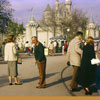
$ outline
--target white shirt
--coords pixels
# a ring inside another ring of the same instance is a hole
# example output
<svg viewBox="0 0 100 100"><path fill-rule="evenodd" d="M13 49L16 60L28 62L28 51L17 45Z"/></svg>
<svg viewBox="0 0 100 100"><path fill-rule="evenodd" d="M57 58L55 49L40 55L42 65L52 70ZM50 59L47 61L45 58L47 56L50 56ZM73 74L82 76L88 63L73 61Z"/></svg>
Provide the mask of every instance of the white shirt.
<svg viewBox="0 0 100 100"><path fill-rule="evenodd" d="M9 44L8 42L5 46L4 55L4 60L7 61L17 61L17 54L16 47L15 43L11 42Z"/></svg>

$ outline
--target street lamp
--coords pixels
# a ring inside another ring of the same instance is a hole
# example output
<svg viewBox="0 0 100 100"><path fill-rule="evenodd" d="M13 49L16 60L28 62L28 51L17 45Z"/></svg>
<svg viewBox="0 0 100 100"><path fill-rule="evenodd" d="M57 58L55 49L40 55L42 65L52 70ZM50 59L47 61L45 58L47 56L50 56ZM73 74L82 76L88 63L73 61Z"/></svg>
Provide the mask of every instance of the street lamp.
<svg viewBox="0 0 100 100"><path fill-rule="evenodd" d="M39 28L39 24L37 23L35 24L36 32L36 36L38 39L38 30L37 29Z"/></svg>
<svg viewBox="0 0 100 100"><path fill-rule="evenodd" d="M67 31L67 39L69 45L69 36L70 28L68 28Z"/></svg>

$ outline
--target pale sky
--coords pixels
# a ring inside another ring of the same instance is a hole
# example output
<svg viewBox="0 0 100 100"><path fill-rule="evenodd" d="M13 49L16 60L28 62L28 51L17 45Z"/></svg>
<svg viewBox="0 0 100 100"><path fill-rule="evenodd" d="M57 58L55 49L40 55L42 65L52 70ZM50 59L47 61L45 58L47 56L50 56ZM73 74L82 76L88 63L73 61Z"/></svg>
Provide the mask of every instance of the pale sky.
<svg viewBox="0 0 100 100"><path fill-rule="evenodd" d="M21 23L22 21L25 25L28 21L30 15L29 10L29 9L33 8L34 10L34 16L36 20L40 20L42 18L43 12L46 7L47 4L49 3L51 7L54 7L55 3L56 0L9 0L12 5L12 8L15 9L14 16L14 17L16 20L17 21ZM100 0L71 0L73 5L72 6L74 6L75 4L76 8L77 8L81 9L86 12L88 12L87 16L89 17L92 12L94 19L94 20L98 22L99 26L100 24ZM61 2L66 1L64 0L58 0Z"/></svg>

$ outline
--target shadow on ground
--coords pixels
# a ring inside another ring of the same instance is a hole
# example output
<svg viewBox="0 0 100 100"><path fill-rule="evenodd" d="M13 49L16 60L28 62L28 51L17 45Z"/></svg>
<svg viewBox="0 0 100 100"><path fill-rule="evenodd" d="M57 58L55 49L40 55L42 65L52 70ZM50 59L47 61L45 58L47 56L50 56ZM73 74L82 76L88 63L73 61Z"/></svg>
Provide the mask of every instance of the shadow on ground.
<svg viewBox="0 0 100 100"><path fill-rule="evenodd" d="M34 81L39 80L39 75L38 77L34 77L29 79L22 79L23 83L28 83ZM46 77L47 78L49 78L59 73L49 73L51 74L47 74Z"/></svg>
<svg viewBox="0 0 100 100"><path fill-rule="evenodd" d="M0 76L0 87L2 87L8 85L8 76Z"/></svg>
<svg viewBox="0 0 100 100"><path fill-rule="evenodd" d="M8 63L4 61L0 61L0 64L6 64Z"/></svg>
<svg viewBox="0 0 100 100"><path fill-rule="evenodd" d="M91 93L96 93L97 92L97 88L95 83L92 85L91 85L89 89L90 89ZM70 77L66 77L62 79L63 81L66 85L68 87L66 83L68 81L72 79L72 76L68 76ZM83 88L83 87L79 85L80 86L76 89L78 90L74 92L78 92L82 90ZM60 82L59 81L59 83L60 83Z"/></svg>
<svg viewBox="0 0 100 100"><path fill-rule="evenodd" d="M70 77L63 78L63 80L61 79L57 81L50 83L46 85L47 88L61 83L65 82L69 80L71 80L72 76L68 76Z"/></svg>

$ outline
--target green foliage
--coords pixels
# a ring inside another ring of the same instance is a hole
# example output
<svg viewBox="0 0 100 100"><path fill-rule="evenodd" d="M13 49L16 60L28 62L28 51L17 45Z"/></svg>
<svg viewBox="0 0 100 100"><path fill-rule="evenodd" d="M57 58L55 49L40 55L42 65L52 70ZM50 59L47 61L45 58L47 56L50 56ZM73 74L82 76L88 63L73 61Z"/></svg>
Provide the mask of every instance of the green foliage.
<svg viewBox="0 0 100 100"><path fill-rule="evenodd" d="M18 36L18 34L23 34L24 29L25 30L23 26L23 24L19 24L15 22L14 22L11 20L10 20L8 28L8 34L12 34L13 35Z"/></svg>
<svg viewBox="0 0 100 100"><path fill-rule="evenodd" d="M8 29L6 28L8 28L9 20L10 19L11 19L13 11L14 11L11 7L11 5L9 1L7 0L0 0L0 35L1 33L3 38L3 34L6 34Z"/></svg>

